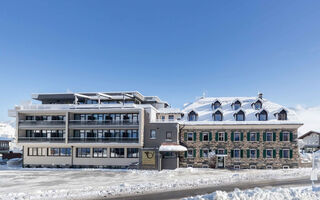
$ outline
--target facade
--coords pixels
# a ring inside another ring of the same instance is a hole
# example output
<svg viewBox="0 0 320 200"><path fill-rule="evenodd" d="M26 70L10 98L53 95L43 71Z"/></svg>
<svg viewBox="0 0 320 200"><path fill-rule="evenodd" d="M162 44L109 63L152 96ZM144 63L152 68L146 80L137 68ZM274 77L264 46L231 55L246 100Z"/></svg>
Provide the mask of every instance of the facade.
<svg viewBox="0 0 320 200"><path fill-rule="evenodd" d="M301 149L304 153L311 153L319 150L320 148L320 132L310 131L306 133L298 138L298 139L302 140L302 144Z"/></svg>
<svg viewBox="0 0 320 200"><path fill-rule="evenodd" d="M41 104L33 105L20 105L13 110L9 111L10 116L16 117L16 136L18 143L23 146L23 166L28 167L36 166L57 167L87 167L124 168L132 166L142 169L174 169L180 167L202 167L237 169L257 168L261 169L272 168L291 168L299 166L299 151L297 141L297 129L302 125L296 117L294 112L288 109L264 99L261 94L257 97L241 97L201 98L192 103L185 105L182 110L170 108L168 103L162 101L156 96L144 96L137 92L105 92L101 93L74 93L52 94L33 94L33 99L41 102Z"/></svg>

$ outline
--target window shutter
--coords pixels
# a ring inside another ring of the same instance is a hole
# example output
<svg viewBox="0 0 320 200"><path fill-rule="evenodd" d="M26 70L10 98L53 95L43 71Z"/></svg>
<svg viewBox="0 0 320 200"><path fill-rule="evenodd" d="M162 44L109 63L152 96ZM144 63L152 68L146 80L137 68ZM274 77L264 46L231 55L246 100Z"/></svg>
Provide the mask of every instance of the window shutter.
<svg viewBox="0 0 320 200"><path fill-rule="evenodd" d="M226 142L228 140L228 136L226 131L225 133L225 140Z"/></svg>
<svg viewBox="0 0 320 200"><path fill-rule="evenodd" d="M250 141L250 132L247 132L247 141Z"/></svg>
<svg viewBox="0 0 320 200"><path fill-rule="evenodd" d="M284 133L280 132L280 141L283 141L283 134Z"/></svg>
<svg viewBox="0 0 320 200"><path fill-rule="evenodd" d="M215 140L218 141L218 132L216 132Z"/></svg>
<svg viewBox="0 0 320 200"><path fill-rule="evenodd" d="M240 133L241 139L242 142L243 140L243 132Z"/></svg>
<svg viewBox="0 0 320 200"><path fill-rule="evenodd" d="M193 137L194 135L193 140L194 141L196 141L197 137L195 136L197 136L195 131Z"/></svg>
<svg viewBox="0 0 320 200"><path fill-rule="evenodd" d="M282 158L282 149L280 149L279 152L279 157Z"/></svg>
<svg viewBox="0 0 320 200"><path fill-rule="evenodd" d="M276 158L276 151L277 150L273 149L273 158Z"/></svg>
<svg viewBox="0 0 320 200"><path fill-rule="evenodd" d="M227 149L225 149L225 155L227 155Z"/></svg>
<svg viewBox="0 0 320 200"><path fill-rule="evenodd" d="M204 157L203 156L203 152L201 148L200 150L200 158Z"/></svg>
<svg viewBox="0 0 320 200"><path fill-rule="evenodd" d="M187 151L185 151L185 158L187 158Z"/></svg>
<svg viewBox="0 0 320 200"><path fill-rule="evenodd" d="M294 157L293 156L293 151L294 150L290 149L290 158Z"/></svg>
<svg viewBox="0 0 320 200"><path fill-rule="evenodd" d="M266 132L263 132L263 141L266 141Z"/></svg>
<svg viewBox="0 0 320 200"><path fill-rule="evenodd" d="M215 152L215 154L218 154L218 149L216 149Z"/></svg>
<svg viewBox="0 0 320 200"><path fill-rule="evenodd" d="M200 141L203 141L202 135L203 135L201 131L200 133Z"/></svg>
<svg viewBox="0 0 320 200"><path fill-rule="evenodd" d="M232 148L231 153L231 158L235 157L234 156L234 150Z"/></svg>
<svg viewBox="0 0 320 200"><path fill-rule="evenodd" d="M273 141L276 141L276 132L273 132Z"/></svg>
<svg viewBox="0 0 320 200"><path fill-rule="evenodd" d="M293 139L293 134L294 133L290 132L290 140L292 143Z"/></svg>
<svg viewBox="0 0 320 200"><path fill-rule="evenodd" d="M247 158L250 158L250 151L251 150L247 149Z"/></svg>
<svg viewBox="0 0 320 200"><path fill-rule="evenodd" d="M193 152L193 157L196 158L196 149L194 149Z"/></svg>
<svg viewBox="0 0 320 200"><path fill-rule="evenodd" d="M263 158L266 158L266 150L264 148L263 153Z"/></svg>
<svg viewBox="0 0 320 200"><path fill-rule="evenodd" d="M256 136L256 141L260 141L260 133L258 131L256 134L257 138Z"/></svg>
<svg viewBox="0 0 320 200"><path fill-rule="evenodd" d="M212 141L212 133L210 131L209 136L209 141Z"/></svg>
<svg viewBox="0 0 320 200"><path fill-rule="evenodd" d="M256 150L257 156L258 159L260 155L260 153L259 149Z"/></svg>
<svg viewBox="0 0 320 200"><path fill-rule="evenodd" d="M187 133L184 133L184 141L187 141Z"/></svg>
<svg viewBox="0 0 320 200"><path fill-rule="evenodd" d="M240 154L241 158L243 158L243 150L241 148L240 152L241 156Z"/></svg>
<svg viewBox="0 0 320 200"><path fill-rule="evenodd" d="M234 141L234 132L231 132L231 141Z"/></svg>

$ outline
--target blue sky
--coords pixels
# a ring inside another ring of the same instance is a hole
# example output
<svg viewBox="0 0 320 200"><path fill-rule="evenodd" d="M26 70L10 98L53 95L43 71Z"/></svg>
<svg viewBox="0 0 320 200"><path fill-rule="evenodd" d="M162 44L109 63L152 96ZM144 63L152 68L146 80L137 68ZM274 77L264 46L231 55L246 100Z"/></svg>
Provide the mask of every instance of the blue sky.
<svg viewBox="0 0 320 200"><path fill-rule="evenodd" d="M0 1L0 86L1 92L0 121L8 120L7 110L15 105L31 98L31 93L62 92L138 90L145 95L156 95L170 103L175 107L180 107L186 102L192 101L204 92L209 96L254 96L260 91L270 100L290 107L299 104L310 106L320 105L320 1L284 1L273 0L259 1L204 1L174 1L170 0L154 1L125 0L115 1L50 1L41 0L37 1Z"/></svg>

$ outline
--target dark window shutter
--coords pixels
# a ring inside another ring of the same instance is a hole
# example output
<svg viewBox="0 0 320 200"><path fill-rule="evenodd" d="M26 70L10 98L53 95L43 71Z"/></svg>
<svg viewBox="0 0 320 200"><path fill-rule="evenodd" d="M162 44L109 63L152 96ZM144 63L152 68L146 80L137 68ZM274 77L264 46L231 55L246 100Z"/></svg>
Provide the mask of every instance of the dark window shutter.
<svg viewBox="0 0 320 200"><path fill-rule="evenodd" d="M193 157L196 158L196 149L194 149L193 152Z"/></svg>
<svg viewBox="0 0 320 200"><path fill-rule="evenodd" d="M241 137L241 141L243 141L243 132L240 133Z"/></svg>
<svg viewBox="0 0 320 200"><path fill-rule="evenodd" d="M209 141L212 141L212 133L210 131L209 136Z"/></svg>
<svg viewBox="0 0 320 200"><path fill-rule="evenodd" d="M250 151L251 150L247 149L247 158L250 158Z"/></svg>
<svg viewBox="0 0 320 200"><path fill-rule="evenodd" d="M266 132L263 132L263 141L266 141Z"/></svg>
<svg viewBox="0 0 320 200"><path fill-rule="evenodd" d="M294 157L293 156L293 151L294 150L290 149L290 158Z"/></svg>
<svg viewBox="0 0 320 200"><path fill-rule="evenodd" d="M240 150L241 158L243 158L243 150L242 149Z"/></svg>
<svg viewBox="0 0 320 200"><path fill-rule="evenodd" d="M280 132L280 141L283 141L283 134L284 133Z"/></svg>
<svg viewBox="0 0 320 200"><path fill-rule="evenodd" d="M259 158L260 154L260 153L259 149L256 150L257 158Z"/></svg>
<svg viewBox="0 0 320 200"><path fill-rule="evenodd" d="M215 152L215 154L218 154L218 149L216 149Z"/></svg>
<svg viewBox="0 0 320 200"><path fill-rule="evenodd" d="M187 133L184 133L184 140L187 141Z"/></svg>
<svg viewBox="0 0 320 200"><path fill-rule="evenodd" d="M273 132L273 141L276 141L276 132Z"/></svg>
<svg viewBox="0 0 320 200"><path fill-rule="evenodd" d="M203 141L202 135L203 135L201 131L200 134L200 139L199 137L200 141Z"/></svg>
<svg viewBox="0 0 320 200"><path fill-rule="evenodd" d="M231 141L234 141L234 132L231 132Z"/></svg>
<svg viewBox="0 0 320 200"><path fill-rule="evenodd" d="M203 152L201 148L200 150L200 158L204 157L203 156Z"/></svg>
<svg viewBox="0 0 320 200"><path fill-rule="evenodd" d="M218 132L216 132L215 139L217 142L218 140Z"/></svg>
<svg viewBox="0 0 320 200"><path fill-rule="evenodd" d="M282 158L282 149L280 149L279 152L279 157Z"/></svg>
<svg viewBox="0 0 320 200"><path fill-rule="evenodd" d="M247 141L250 141L250 132L247 132Z"/></svg>
<svg viewBox="0 0 320 200"><path fill-rule="evenodd" d="M185 151L185 158L187 158L187 151Z"/></svg>
<svg viewBox="0 0 320 200"><path fill-rule="evenodd" d="M228 140L228 136L226 131L225 133L225 140L226 142Z"/></svg>
<svg viewBox="0 0 320 200"><path fill-rule="evenodd" d="M227 149L225 149L225 155L227 155Z"/></svg>
<svg viewBox="0 0 320 200"><path fill-rule="evenodd" d="M257 138L256 136L256 141L260 141L260 133L258 131L256 134Z"/></svg>
<svg viewBox="0 0 320 200"><path fill-rule="evenodd" d="M194 131L193 140L194 141L196 141L197 137L196 131L195 133Z"/></svg>
<svg viewBox="0 0 320 200"><path fill-rule="evenodd" d="M231 153L231 158L235 157L234 156L234 150L232 148Z"/></svg>
<svg viewBox="0 0 320 200"><path fill-rule="evenodd" d="M294 133L290 132L290 140L292 143L293 139L293 134Z"/></svg>
<svg viewBox="0 0 320 200"><path fill-rule="evenodd" d="M276 158L276 151L277 150L273 149L273 158Z"/></svg>
<svg viewBox="0 0 320 200"><path fill-rule="evenodd" d="M263 153L263 158L266 158L266 150L264 148Z"/></svg>

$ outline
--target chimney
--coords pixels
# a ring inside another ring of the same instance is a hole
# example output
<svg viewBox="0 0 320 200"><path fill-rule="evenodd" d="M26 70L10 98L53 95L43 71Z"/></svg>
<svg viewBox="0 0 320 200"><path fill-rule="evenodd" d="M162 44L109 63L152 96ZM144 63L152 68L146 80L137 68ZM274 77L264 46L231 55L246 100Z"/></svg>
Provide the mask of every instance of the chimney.
<svg viewBox="0 0 320 200"><path fill-rule="evenodd" d="M260 93L259 91L258 96L261 100L263 97L263 93Z"/></svg>

